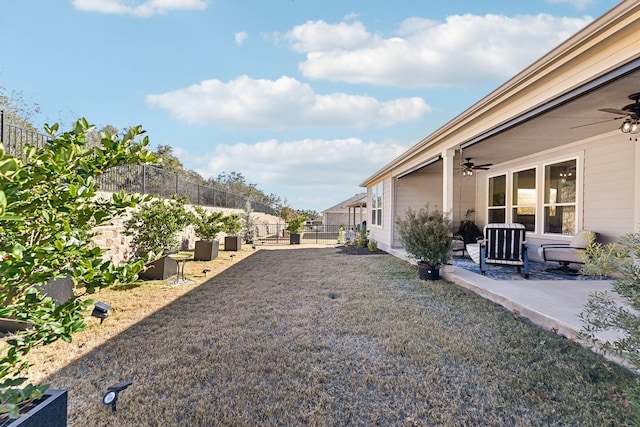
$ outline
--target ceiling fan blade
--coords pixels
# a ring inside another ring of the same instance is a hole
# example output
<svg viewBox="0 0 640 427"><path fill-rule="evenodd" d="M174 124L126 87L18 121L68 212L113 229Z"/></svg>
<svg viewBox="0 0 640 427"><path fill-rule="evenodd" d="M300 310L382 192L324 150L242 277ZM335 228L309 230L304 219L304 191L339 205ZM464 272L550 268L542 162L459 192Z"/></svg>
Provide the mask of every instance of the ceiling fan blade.
<svg viewBox="0 0 640 427"><path fill-rule="evenodd" d="M488 163L486 164L476 165L472 167L475 169L485 169L485 170L489 168L489 167L493 165L492 163Z"/></svg>
<svg viewBox="0 0 640 427"><path fill-rule="evenodd" d="M575 129L590 126L594 125L608 122L625 118L625 116L621 116L623 117L618 117L600 121L595 122L574 126L569 129Z"/></svg>
<svg viewBox="0 0 640 427"><path fill-rule="evenodd" d="M601 109L597 110L600 111L615 114L619 114L625 116L632 114L628 111L623 110L619 109L611 108L603 108L605 109Z"/></svg>
<svg viewBox="0 0 640 427"><path fill-rule="evenodd" d="M472 169L476 170L488 170L491 168L487 167L477 166Z"/></svg>

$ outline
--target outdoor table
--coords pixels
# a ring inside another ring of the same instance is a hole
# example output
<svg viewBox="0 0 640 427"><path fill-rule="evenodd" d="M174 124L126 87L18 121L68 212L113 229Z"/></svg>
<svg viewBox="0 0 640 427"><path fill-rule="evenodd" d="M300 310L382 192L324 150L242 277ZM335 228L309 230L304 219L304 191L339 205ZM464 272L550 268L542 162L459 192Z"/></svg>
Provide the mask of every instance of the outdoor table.
<svg viewBox="0 0 640 427"><path fill-rule="evenodd" d="M184 268L187 261L193 260L193 255L190 253L177 253L173 254L169 254L168 257L174 260L178 263L178 268L176 274L176 279L171 284L179 284L187 282L184 275ZM182 279L179 277L182 276Z"/></svg>

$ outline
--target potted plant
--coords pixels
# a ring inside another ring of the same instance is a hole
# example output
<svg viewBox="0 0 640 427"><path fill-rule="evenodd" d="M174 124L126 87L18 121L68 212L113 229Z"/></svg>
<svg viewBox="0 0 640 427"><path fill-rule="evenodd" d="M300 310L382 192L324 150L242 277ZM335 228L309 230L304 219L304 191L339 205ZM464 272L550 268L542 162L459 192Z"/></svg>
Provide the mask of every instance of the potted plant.
<svg viewBox="0 0 640 427"><path fill-rule="evenodd" d="M223 230L226 234L224 247L225 251L237 251L241 250L241 246L242 240L240 235L238 235L242 229L241 218L239 214L231 214L223 218L224 225Z"/></svg>
<svg viewBox="0 0 640 427"><path fill-rule="evenodd" d="M308 218L303 215L298 215L289 221L287 225L287 230L290 234L290 244L300 244L303 227L305 222Z"/></svg>
<svg viewBox="0 0 640 427"><path fill-rule="evenodd" d="M174 197L166 200L156 199L138 209L131 216L124 224L125 228L124 235L133 236L131 244L138 257L152 256L154 260L147 264L147 269L141 274L142 278L152 280L164 280L177 273L177 262L166 256L171 253L176 253L179 249L178 233L193 221L193 216L185 208L186 197Z"/></svg>
<svg viewBox="0 0 640 427"><path fill-rule="evenodd" d="M452 235L452 221L448 215L438 210L430 210L428 205L416 212L410 208L406 211L404 219L397 218L396 223L401 241L409 255L417 260L420 279L425 280L439 280L439 267L451 259Z"/></svg>
<svg viewBox="0 0 640 427"><path fill-rule="evenodd" d="M194 231L198 239L195 243L194 256L194 260L198 260L207 261L215 259L218 255L219 249L219 243L216 239L217 235L224 230L225 225L224 220L224 215L222 211L209 212L200 206L194 206L195 213L194 218Z"/></svg>

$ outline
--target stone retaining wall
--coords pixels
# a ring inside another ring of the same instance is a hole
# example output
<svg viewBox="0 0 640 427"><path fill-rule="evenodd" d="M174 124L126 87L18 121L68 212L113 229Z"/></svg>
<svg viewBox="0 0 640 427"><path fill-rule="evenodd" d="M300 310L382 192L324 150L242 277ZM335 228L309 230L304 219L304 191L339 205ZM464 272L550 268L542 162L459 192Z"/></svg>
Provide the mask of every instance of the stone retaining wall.
<svg viewBox="0 0 640 427"><path fill-rule="evenodd" d="M96 234L92 239L93 243L97 246L107 250L103 257L115 263L128 260L133 254L131 246L132 236L124 236L124 224L129 216L118 218L112 224L98 227L93 230ZM255 211L252 215L256 227L261 228L262 225L284 223L281 218L271 215ZM193 250L195 246L196 237L192 226L189 226L179 235L179 239L182 243L182 250ZM209 212L218 212L222 211L225 215L236 213L241 215L244 210L214 207L202 207ZM223 244L225 234L221 233L217 240ZM110 193L101 193L100 196L105 197L110 197ZM187 209L192 209L192 205L186 205Z"/></svg>

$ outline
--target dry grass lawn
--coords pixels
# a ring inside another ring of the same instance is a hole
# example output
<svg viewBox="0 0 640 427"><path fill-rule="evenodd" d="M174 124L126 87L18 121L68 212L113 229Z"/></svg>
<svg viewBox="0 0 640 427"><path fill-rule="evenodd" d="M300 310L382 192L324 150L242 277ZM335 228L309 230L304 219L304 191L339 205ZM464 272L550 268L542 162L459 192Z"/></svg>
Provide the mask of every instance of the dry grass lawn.
<svg viewBox="0 0 640 427"><path fill-rule="evenodd" d="M35 351L32 358L43 370L33 369L32 377L69 390L69 426L255 426L310 426L557 425L620 425L629 420L630 412L623 391L635 380L629 373L576 344L538 328L474 294L448 282L419 282L415 267L386 254L346 255L336 248L297 248L241 251L232 260L226 252L210 263L189 262L187 275L196 283L172 287L160 282L142 282L132 287L103 291L96 298L114 306L110 317L101 325L91 317L89 328L75 337L72 344L60 343ZM115 414L100 401L108 385L129 379L134 383L121 394ZM206 281L201 272L204 267L213 268Z"/></svg>

